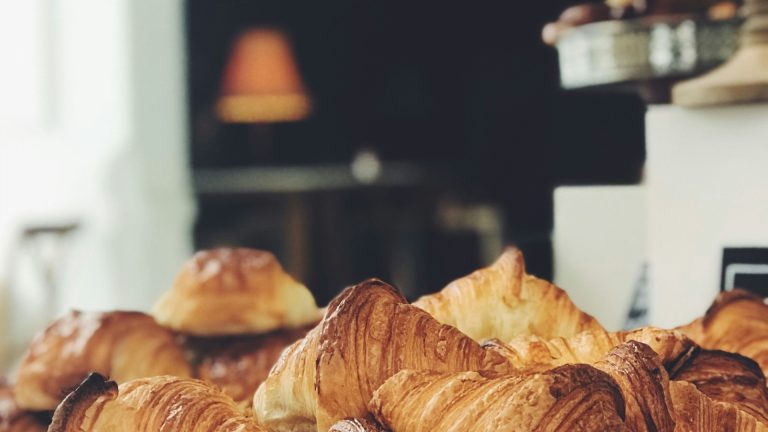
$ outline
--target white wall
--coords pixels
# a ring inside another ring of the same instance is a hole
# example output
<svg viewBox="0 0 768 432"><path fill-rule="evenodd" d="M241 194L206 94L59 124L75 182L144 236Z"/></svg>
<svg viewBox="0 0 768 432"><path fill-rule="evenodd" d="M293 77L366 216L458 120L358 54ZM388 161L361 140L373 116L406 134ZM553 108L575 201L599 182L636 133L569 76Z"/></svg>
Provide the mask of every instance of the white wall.
<svg viewBox="0 0 768 432"><path fill-rule="evenodd" d="M641 275L646 256L645 193L643 185L631 186L569 186L556 188L554 196L554 234L553 239L555 283L565 289L579 307L594 316L610 330L620 330L625 326L637 283Z"/></svg>
<svg viewBox="0 0 768 432"><path fill-rule="evenodd" d="M647 154L646 171L650 272L652 282L650 306L652 323L663 326L673 326L685 323L704 313L719 290L723 247L768 247L768 104L697 110L688 110L670 106L652 106L647 115Z"/></svg>
<svg viewBox="0 0 768 432"><path fill-rule="evenodd" d="M29 261L20 265L28 270L9 277L7 264L18 232L25 223L76 220L82 225L73 239L70 257L63 279L62 302L56 306L59 313L70 308L99 309L147 309L158 295L171 283L174 273L191 252L191 229L194 207L190 191L186 147L186 116L182 1L178 0L77 0L64 2L30 1L44 6L43 23L48 35L41 36L41 44L27 45L25 49L40 49L50 66L32 86L39 89L42 116L32 113L26 123L0 116L0 288L5 287L7 309L16 313L12 327L17 340L24 340L49 317L40 316L40 284L29 271ZM0 2L0 12L13 12L14 2Z"/></svg>

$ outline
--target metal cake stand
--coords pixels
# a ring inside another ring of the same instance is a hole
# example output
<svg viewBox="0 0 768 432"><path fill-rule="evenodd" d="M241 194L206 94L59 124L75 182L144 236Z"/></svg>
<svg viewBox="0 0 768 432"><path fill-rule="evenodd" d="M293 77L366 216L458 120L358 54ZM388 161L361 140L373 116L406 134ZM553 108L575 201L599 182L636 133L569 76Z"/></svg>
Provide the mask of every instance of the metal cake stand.
<svg viewBox="0 0 768 432"><path fill-rule="evenodd" d="M562 36L557 46L560 64L561 84L566 90L602 86L638 89L647 94L648 85L661 85L662 91L653 91L649 102L662 102L669 97L669 85L678 80L702 73L726 61L738 47L741 19L713 21L701 17L685 16L666 16L600 22L574 27Z"/></svg>

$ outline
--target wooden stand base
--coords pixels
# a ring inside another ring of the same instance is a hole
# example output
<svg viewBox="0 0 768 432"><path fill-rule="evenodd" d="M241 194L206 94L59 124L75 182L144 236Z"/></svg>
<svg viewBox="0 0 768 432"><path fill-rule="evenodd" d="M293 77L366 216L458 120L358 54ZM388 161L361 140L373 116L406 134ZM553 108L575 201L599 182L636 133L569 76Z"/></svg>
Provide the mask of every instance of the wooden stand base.
<svg viewBox="0 0 768 432"><path fill-rule="evenodd" d="M689 107L699 107L768 101L768 0L747 0L746 7L748 17L744 27L741 40L742 46L728 62L704 76L680 83L673 88L672 99L674 104Z"/></svg>

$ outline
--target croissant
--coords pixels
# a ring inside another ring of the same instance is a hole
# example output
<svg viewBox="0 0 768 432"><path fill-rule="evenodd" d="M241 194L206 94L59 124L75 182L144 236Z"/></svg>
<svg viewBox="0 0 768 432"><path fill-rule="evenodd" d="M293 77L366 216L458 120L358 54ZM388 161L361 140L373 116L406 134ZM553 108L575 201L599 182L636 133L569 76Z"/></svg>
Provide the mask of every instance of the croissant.
<svg viewBox="0 0 768 432"><path fill-rule="evenodd" d="M608 374L618 383L626 403L626 424L633 432L660 431L672 432L675 426L674 415L668 388L669 377L658 354L650 347L639 340L655 344L657 350L666 354L668 359L673 363L686 354L693 344L681 335L652 328L632 332L610 333L603 331L582 333L571 339L556 338L550 341L534 340L527 343L520 341L514 345L508 345L497 342L489 343L489 347L506 356L516 366L527 371L544 371L556 366L580 363L588 363Z"/></svg>
<svg viewBox="0 0 768 432"><path fill-rule="evenodd" d="M45 416L38 413L32 413L25 411L19 407L14 397L12 388L4 382L0 384L0 431L9 432L45 432L48 428L48 423L45 419Z"/></svg>
<svg viewBox="0 0 768 432"><path fill-rule="evenodd" d="M346 289L330 303L324 319L306 337L286 350L255 394L253 404L257 421L271 431L325 431L337 421L347 418L364 418L368 413L367 406L374 391L388 378L403 369L427 369L445 372L476 370L513 373L514 369L504 358L495 352L485 349L453 327L441 324L424 311L408 304L394 288L380 281L373 279Z"/></svg>
<svg viewBox="0 0 768 432"><path fill-rule="evenodd" d="M452 325L479 342L494 338L506 341L518 336L534 335L546 339L571 336L580 332L590 330L602 330L602 326L594 318L578 309L563 290L548 282L526 274L523 256L519 250L510 247L492 265L452 282L440 292L420 298L412 304L425 310L442 323Z"/></svg>
<svg viewBox="0 0 768 432"><path fill-rule="evenodd" d="M725 431L734 432L768 432L768 427L746 412L739 409L736 405L712 400L701 392L691 383L680 381L672 381L670 385L670 391L673 403L675 407L677 424L675 432Z"/></svg>
<svg viewBox="0 0 768 432"><path fill-rule="evenodd" d="M315 323L319 320L319 312L311 292L285 272L275 257L270 252L248 249L222 249L198 252L182 269L177 277L171 290L165 293L155 305L153 314L159 323L180 332L201 336L266 333L283 328L298 328Z"/></svg>
<svg viewBox="0 0 768 432"><path fill-rule="evenodd" d="M194 354L196 367L196 377L220 387L227 394L236 401L250 401L259 385L267 378L270 370L280 356L283 350L293 343L306 335L308 328L277 331L264 335L255 335L209 338L187 338L186 345Z"/></svg>
<svg viewBox="0 0 768 432"><path fill-rule="evenodd" d="M185 377L191 374L190 366L181 347L171 331L160 326L148 315L137 312L90 313L74 311L56 321L34 338L19 367L14 390L17 402L24 409L35 411L48 411L54 409L68 392L76 386L92 371L107 375L119 383L135 378L167 374Z"/></svg>
<svg viewBox="0 0 768 432"><path fill-rule="evenodd" d="M488 341L485 346L500 353L517 367L529 371L543 371L560 365L579 363L593 364L601 360L610 350L627 341L637 341L649 346L658 354L666 370L672 370L690 356L697 347L693 342L680 333L651 327L647 327L628 332L609 332L601 330L583 332L569 338L555 338L547 340L538 337L518 338L506 343L496 340Z"/></svg>
<svg viewBox="0 0 768 432"><path fill-rule="evenodd" d="M632 395L641 394L643 389L625 385L622 378L603 366L598 357L623 341L636 341L648 345L658 354L671 379L691 382L702 392L714 401L731 403L763 422L768 412L768 392L763 374L753 361L739 355L715 351L701 350L691 341L678 332L651 328L645 328L630 332L585 332L569 339L557 338L546 342L538 338L520 339L506 345L496 340L485 345L505 356L516 366L527 371L541 371L551 367L572 363L585 363L592 364L608 373L619 382L629 405L633 400ZM640 422L632 421L635 410L627 406L627 424L633 425L633 430L644 430ZM670 400L665 396L659 395L645 397L646 402ZM636 361L641 359L624 354L624 359ZM636 380L642 369L633 366ZM650 364L646 354L645 364ZM635 349L637 355L643 353ZM631 370L627 365L623 370Z"/></svg>
<svg viewBox="0 0 768 432"><path fill-rule="evenodd" d="M92 374L73 392L69 395L55 411L49 432L135 432L139 431L200 432L262 432L263 430L242 413L234 401L219 390L200 381L168 376L161 376L134 380L118 385L97 374Z"/></svg>
<svg viewBox="0 0 768 432"><path fill-rule="evenodd" d="M658 356L649 346L633 340L631 340L610 351L603 360L595 363L595 367L611 376L619 385L625 400L626 423L630 430L637 432L673 432L675 427L675 414L669 390L669 377Z"/></svg>
<svg viewBox="0 0 768 432"><path fill-rule="evenodd" d="M338 422L329 429L329 432L387 432L387 429L375 422L365 419L347 419Z"/></svg>
<svg viewBox="0 0 768 432"><path fill-rule="evenodd" d="M741 355L719 351L702 350L693 356L672 375L673 380L686 381L695 385L697 389L714 401L731 403L763 423L768 424L768 390L765 377L757 364L752 360Z"/></svg>
<svg viewBox="0 0 768 432"><path fill-rule="evenodd" d="M567 365L539 374L516 376L488 377L476 372L465 372L450 374L427 371L404 370L390 378L376 390L370 403L370 410L379 422L397 432L468 431L560 432L629 431L624 424L624 402L617 384L606 374L588 365Z"/></svg>
<svg viewBox="0 0 768 432"><path fill-rule="evenodd" d="M679 329L700 345L706 349L719 350L738 353L755 360L760 366L764 374L768 372L768 307L760 297L743 290L736 290L720 294L703 318Z"/></svg>
<svg viewBox="0 0 768 432"><path fill-rule="evenodd" d="M679 331L695 342L700 345L704 338L702 320L703 322L703 317L699 317L690 323L689 324L677 327L675 330Z"/></svg>

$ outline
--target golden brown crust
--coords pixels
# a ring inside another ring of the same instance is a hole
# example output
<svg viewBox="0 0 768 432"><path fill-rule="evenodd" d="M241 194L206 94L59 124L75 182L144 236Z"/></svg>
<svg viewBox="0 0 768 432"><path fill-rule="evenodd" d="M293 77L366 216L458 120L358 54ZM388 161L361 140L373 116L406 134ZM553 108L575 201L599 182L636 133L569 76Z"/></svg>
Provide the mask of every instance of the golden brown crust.
<svg viewBox="0 0 768 432"><path fill-rule="evenodd" d="M427 313L410 305L391 287L379 281L369 281L366 285L354 287L330 304L326 320L322 324L315 382L318 398L318 428L322 430L335 421L348 416L364 416L367 412L366 408L372 394L386 379L404 368L440 371L481 371L514 372L513 368L500 356L482 347L453 327L441 324Z"/></svg>
<svg viewBox="0 0 768 432"><path fill-rule="evenodd" d="M743 301L751 304L754 303L765 305L764 299L748 291L740 289L736 289L731 291L720 293L702 318L702 325L705 327L712 325L712 322L723 309L730 308L736 303Z"/></svg>
<svg viewBox="0 0 768 432"><path fill-rule="evenodd" d="M158 322L180 332L202 336L246 334L260 334L283 328L299 328L318 321L319 313L313 297L309 290L286 273L275 257L269 252L250 249L234 249L222 248L198 252L182 269L177 277L171 290L164 294L154 307L153 313Z"/></svg>
<svg viewBox="0 0 768 432"><path fill-rule="evenodd" d="M618 383L626 403L626 423L630 430L637 432L673 432L675 427L674 414L671 397L669 391L669 377L658 356L648 345L631 340L611 350L604 359L596 363L595 367L607 373Z"/></svg>
<svg viewBox="0 0 768 432"><path fill-rule="evenodd" d="M115 432L158 431L213 432L263 432L252 420L243 415L236 403L220 391L200 381L167 376L144 378L127 382L119 386L99 375L93 374L68 396L56 410L49 432Z"/></svg>
<svg viewBox="0 0 768 432"><path fill-rule="evenodd" d="M676 432L728 431L733 432L768 432L768 427L744 411L740 410L736 405L712 400L701 392L691 383L680 381L672 381L669 387L676 413Z"/></svg>
<svg viewBox="0 0 768 432"><path fill-rule="evenodd" d="M761 422L768 424L768 390L765 378L757 363L750 359L737 354L720 351L701 350L697 355L693 357L672 376L674 380L686 381L695 385L697 389L714 401L731 403L754 417Z"/></svg>
<svg viewBox="0 0 768 432"><path fill-rule="evenodd" d="M679 332L649 327L627 332L609 332L602 330L583 332L568 338L555 338L548 340L536 337L517 338L505 343L495 340L487 342L486 346L498 352L507 358L518 368L529 371L543 371L553 367L569 364L580 363L593 364L601 360L611 350L623 343L630 341L635 341L648 345L661 359L663 365L669 370L673 370L680 364L684 363L698 349L694 343Z"/></svg>
<svg viewBox="0 0 768 432"><path fill-rule="evenodd" d="M300 432L305 431L316 431L316 402L317 398L314 388L316 370L317 350L321 328L319 324L302 339L296 342L284 351L274 366L267 378L259 387L254 395L253 405L255 416L258 422L266 427L271 431Z"/></svg>
<svg viewBox="0 0 768 432"><path fill-rule="evenodd" d="M768 306L761 298L743 290L734 290L720 295L706 313L702 319L680 328L700 345L707 349L739 353L756 361L760 366L764 374L768 372Z"/></svg>
<svg viewBox="0 0 768 432"><path fill-rule="evenodd" d="M106 375L119 382L141 377L169 374L181 376L191 376L190 366L173 333L157 324L149 315L137 312L123 312L91 313L74 311L56 321L34 339L19 367L15 389L16 398L20 406L28 410L41 411L55 409L59 402L91 372L97 372Z"/></svg>
<svg viewBox="0 0 768 432"><path fill-rule="evenodd" d="M519 250L512 248L505 251L495 263L451 283L438 293L422 297L412 304L428 312L441 323L452 325L479 342L494 338L506 341L516 337L533 335L546 339L571 336L580 332L602 330L602 326L594 318L578 309L563 290L548 282L526 274L523 256Z"/></svg>
<svg viewBox="0 0 768 432"><path fill-rule="evenodd" d="M763 374L753 361L735 354L702 350L679 332L650 328L644 328L629 332L585 332L568 339L558 338L547 341L538 338L518 339L506 345L496 340L485 345L508 358L518 368L528 371L542 371L555 366L576 363L592 364L610 374L620 385L627 401L627 424L635 431L654 430L650 425L655 424L656 430L663 430L670 427L669 418L662 415L649 424L645 412L663 413L665 401L671 400L661 389L646 383L668 381L666 370L673 380L691 381L713 401L732 404L760 421L764 420L768 411L768 392ZM608 358L616 355L618 351L637 342L647 344L661 359L665 372L654 371L652 357L635 347L634 354L622 353L622 363L617 363L613 369L605 367L605 361L598 361L598 357L613 349ZM622 378L622 373L632 371L627 379ZM642 401L638 402L635 397L642 397Z"/></svg>
<svg viewBox="0 0 768 432"><path fill-rule="evenodd" d="M14 396L12 387L0 380L0 431L7 432L45 432L48 428L48 422L44 413L31 413L20 408L17 403Z"/></svg>
<svg viewBox="0 0 768 432"><path fill-rule="evenodd" d="M405 299L392 287L378 280L369 280L346 290L331 302L324 320L302 340L286 350L254 397L254 407L258 421L273 431L303 431L326 430L337 421L350 417L362 418L368 414L367 405L374 390L388 378L403 369L429 369L448 372L471 370L494 371L498 373L511 373L515 371L505 359L494 352L486 350L454 328L439 323L425 312L406 303Z"/></svg>
<svg viewBox="0 0 768 432"><path fill-rule="evenodd" d="M402 371L389 379L375 391L369 408L379 422L397 432L455 431L531 431L544 432L567 431L626 431L623 419L624 402L617 384L606 374L588 365L568 365L539 374L516 376L486 377L474 371L450 374L426 371Z"/></svg>
<svg viewBox="0 0 768 432"><path fill-rule="evenodd" d="M263 335L239 336L212 338L188 338L186 344L195 354L197 366L196 377L216 385L236 401L251 401L254 393L258 387L267 377L272 367L277 361L283 350L293 343L305 336L309 329L302 328L278 331Z"/></svg>
<svg viewBox="0 0 768 432"><path fill-rule="evenodd" d="M329 430L329 432L388 432L386 428L375 422L367 419L345 419L334 424Z"/></svg>
<svg viewBox="0 0 768 432"><path fill-rule="evenodd" d="M534 340L513 342L509 345L498 342L490 343L490 347L510 359L513 364L524 370L541 372L557 366L581 363L593 364L599 369L607 373L619 384L626 402L626 422L630 429L636 432L653 431L674 431L674 421L668 387L669 378L659 355L649 346L638 341L654 344L656 350L663 353L671 364L677 364L679 358L685 358L693 345L679 334L650 328L631 332L608 333L603 331L582 333L570 339L557 338L550 341Z"/></svg>
<svg viewBox="0 0 768 432"><path fill-rule="evenodd" d="M684 334L689 338L699 345L701 345L701 341L703 340L703 317L700 317L690 323L686 325L680 326L674 329Z"/></svg>

